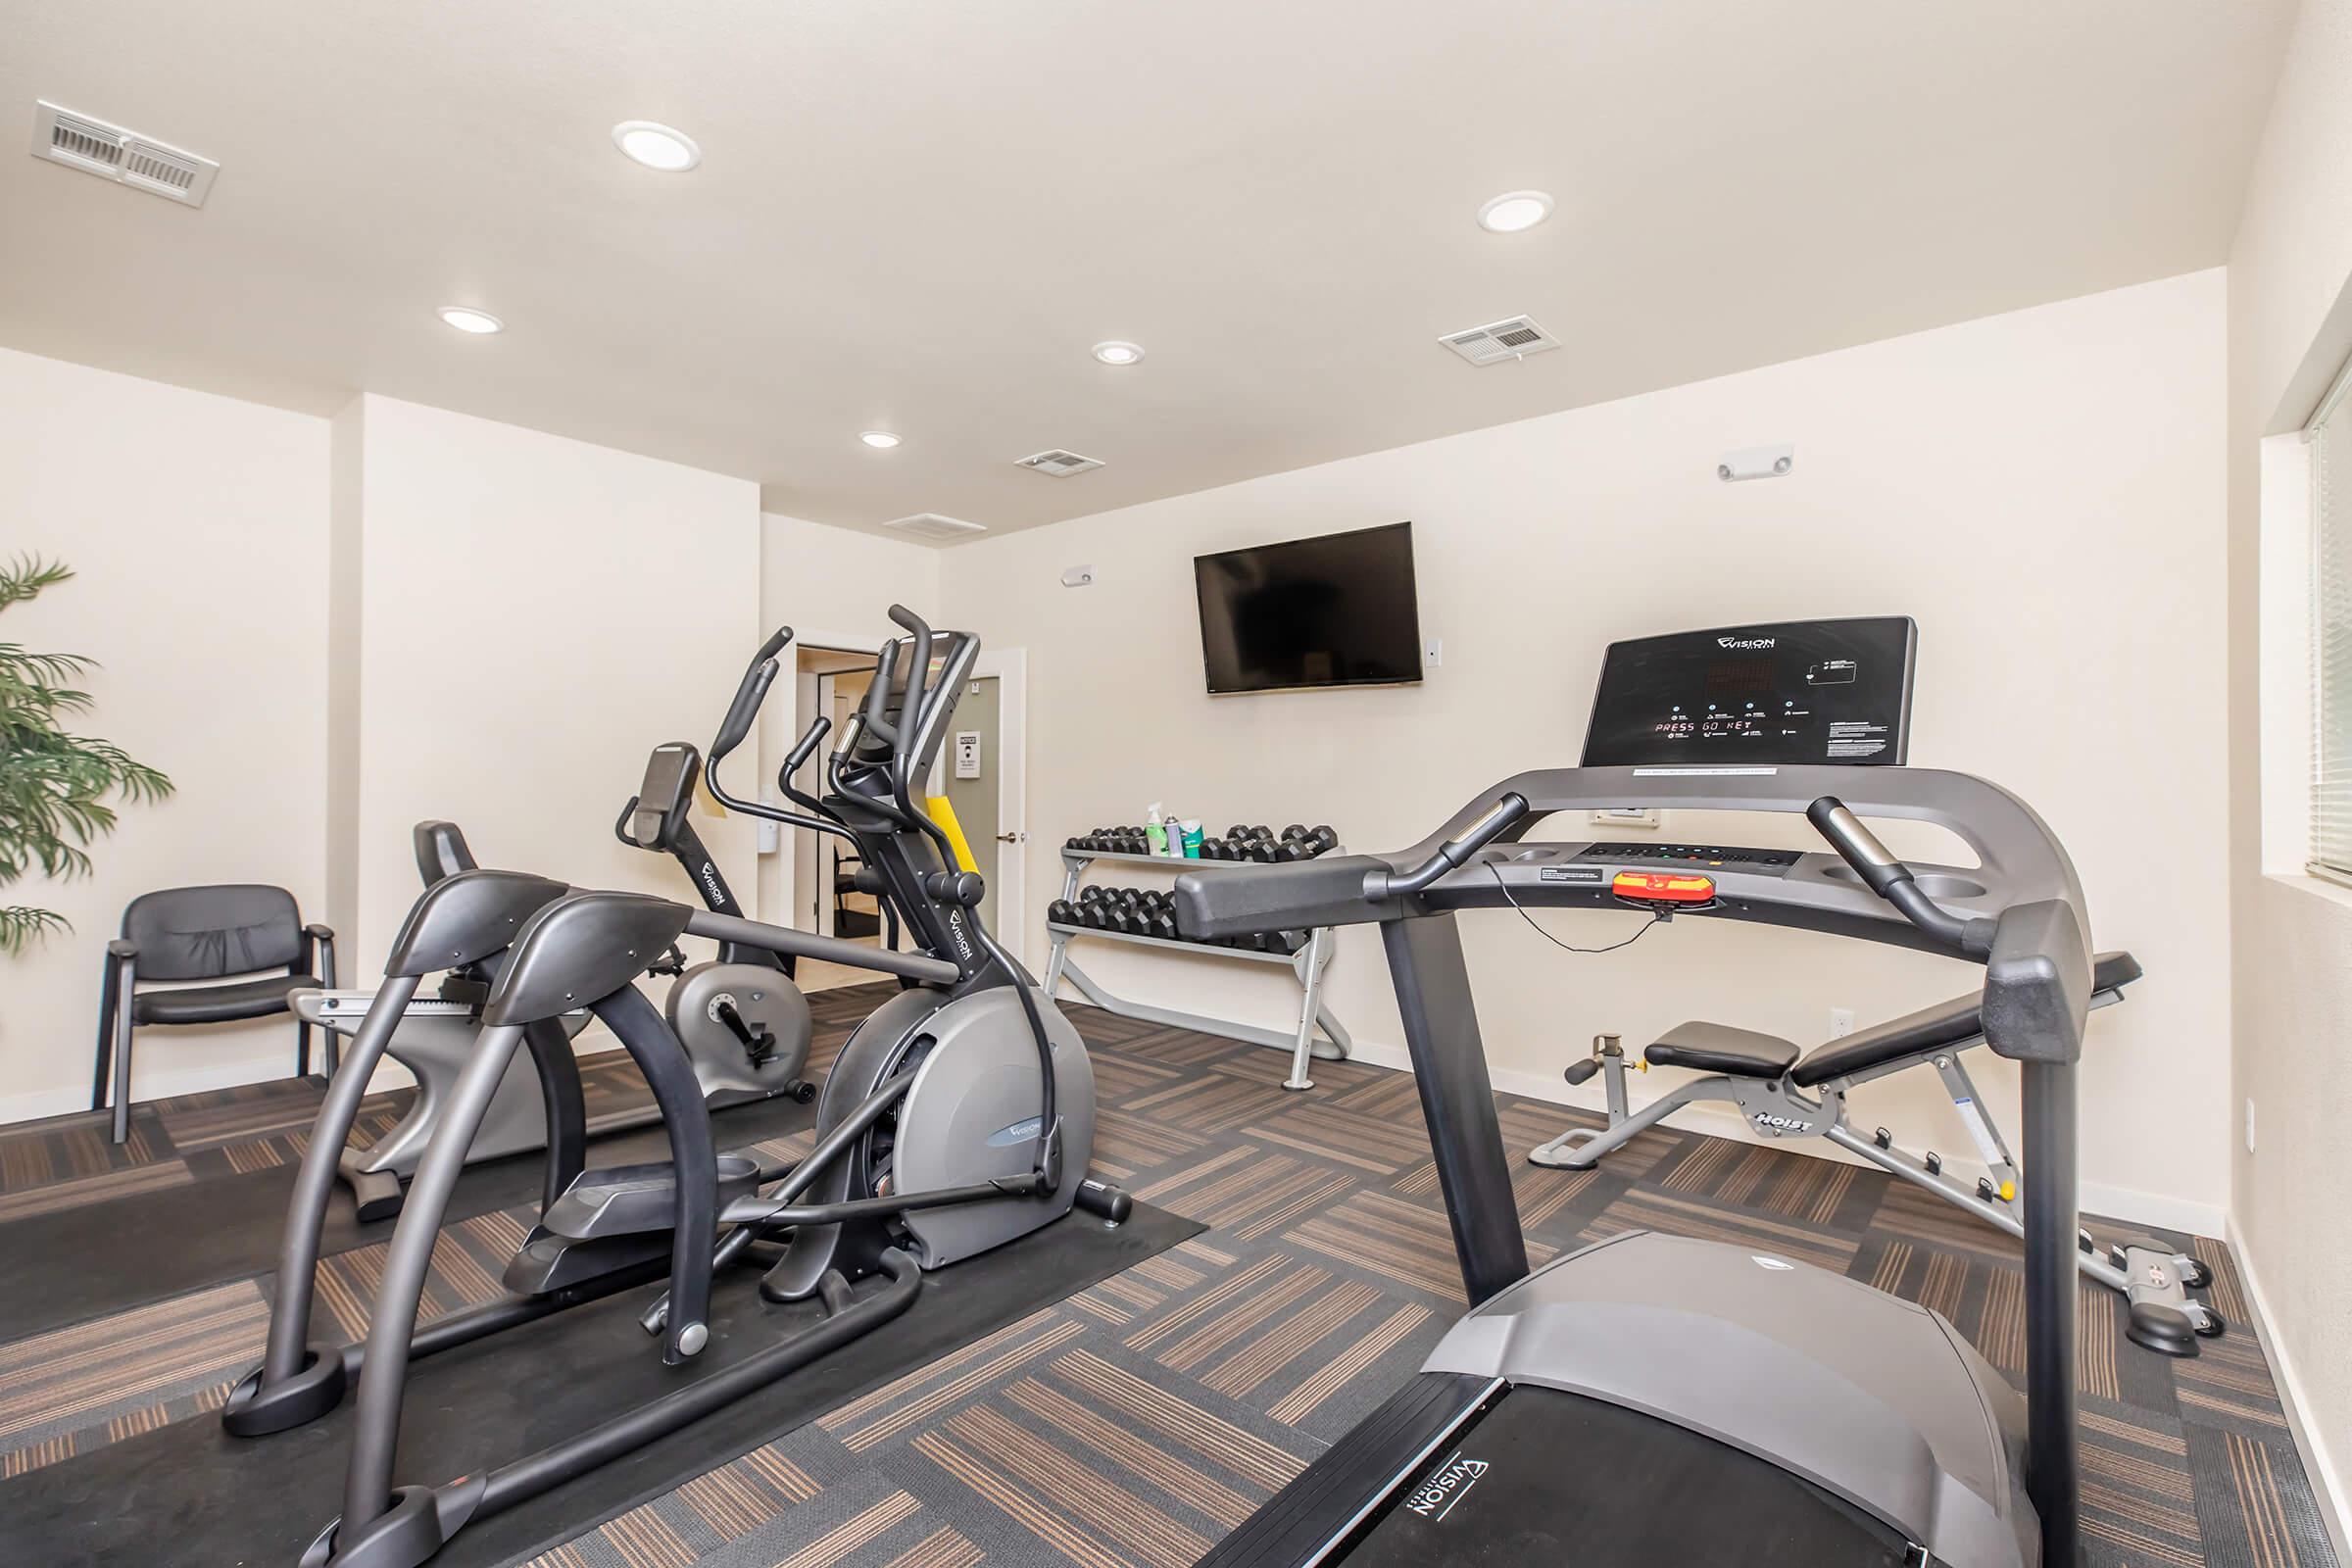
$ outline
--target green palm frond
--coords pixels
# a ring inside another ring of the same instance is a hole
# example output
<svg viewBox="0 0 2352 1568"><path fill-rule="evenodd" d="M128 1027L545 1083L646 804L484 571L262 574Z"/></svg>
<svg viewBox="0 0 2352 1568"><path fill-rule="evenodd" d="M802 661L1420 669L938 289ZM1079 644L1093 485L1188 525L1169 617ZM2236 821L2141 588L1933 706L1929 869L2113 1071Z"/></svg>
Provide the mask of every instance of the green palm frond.
<svg viewBox="0 0 2352 1568"><path fill-rule="evenodd" d="M92 696L73 683L96 664L82 656L32 652L16 643L0 642L0 886L34 873L62 881L90 874L89 846L115 829L118 819L114 802L157 802L172 793L172 783L164 773L133 759L113 742L69 733L58 725L62 715L90 710ZM0 610L73 578L70 567L21 555L0 567ZM18 954L42 937L71 926L56 912L24 906L0 906L0 954Z"/></svg>
<svg viewBox="0 0 2352 1568"><path fill-rule="evenodd" d="M74 575L73 570L61 563L44 563L38 557L20 555L11 559L5 566L0 566L0 610L14 603L33 598L44 589L70 580Z"/></svg>

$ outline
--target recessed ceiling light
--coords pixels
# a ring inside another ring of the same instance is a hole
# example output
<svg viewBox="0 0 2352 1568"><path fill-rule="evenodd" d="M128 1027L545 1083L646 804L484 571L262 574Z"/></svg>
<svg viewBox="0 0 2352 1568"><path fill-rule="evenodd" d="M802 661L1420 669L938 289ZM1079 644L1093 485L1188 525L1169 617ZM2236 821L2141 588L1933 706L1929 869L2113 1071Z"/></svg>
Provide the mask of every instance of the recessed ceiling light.
<svg viewBox="0 0 2352 1568"><path fill-rule="evenodd" d="M1097 360L1107 365L1118 366L1129 366L1140 362L1144 357L1144 349L1135 343L1117 340L1112 340L1096 344L1091 352Z"/></svg>
<svg viewBox="0 0 2352 1568"><path fill-rule="evenodd" d="M456 306L446 306L439 309L438 316L446 324L458 330L471 334L484 335L502 332L504 323L500 318L479 310Z"/></svg>
<svg viewBox="0 0 2352 1568"><path fill-rule="evenodd" d="M1478 222L1488 230L1500 233L1517 232L1533 227L1544 220L1553 211L1553 199L1543 191L1522 190L1496 196L1483 205L1478 214Z"/></svg>
<svg viewBox="0 0 2352 1568"><path fill-rule="evenodd" d="M869 447L877 449L891 449L901 444L901 437L894 433L881 430L868 430L860 433L859 440Z"/></svg>
<svg viewBox="0 0 2352 1568"><path fill-rule="evenodd" d="M612 137L618 149L635 162L660 172L684 172L695 168L703 158L700 147L691 137L671 127L645 121L627 121L613 126Z"/></svg>

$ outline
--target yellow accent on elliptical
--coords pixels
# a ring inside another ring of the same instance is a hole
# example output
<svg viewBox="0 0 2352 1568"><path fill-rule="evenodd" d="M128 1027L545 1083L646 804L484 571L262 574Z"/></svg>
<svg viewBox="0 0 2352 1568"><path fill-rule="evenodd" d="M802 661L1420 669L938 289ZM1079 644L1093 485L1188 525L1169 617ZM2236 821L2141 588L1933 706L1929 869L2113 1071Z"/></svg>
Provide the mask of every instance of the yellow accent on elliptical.
<svg viewBox="0 0 2352 1568"><path fill-rule="evenodd" d="M926 797L925 806L927 813L947 834L955 852L957 870L976 871L977 866L966 838L948 798L944 796Z"/></svg>

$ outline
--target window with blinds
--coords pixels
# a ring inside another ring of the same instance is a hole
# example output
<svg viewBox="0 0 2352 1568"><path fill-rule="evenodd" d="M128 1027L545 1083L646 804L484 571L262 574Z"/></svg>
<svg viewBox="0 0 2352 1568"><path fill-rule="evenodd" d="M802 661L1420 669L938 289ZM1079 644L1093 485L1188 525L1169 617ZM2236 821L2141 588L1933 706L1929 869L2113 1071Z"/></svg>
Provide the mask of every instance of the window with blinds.
<svg viewBox="0 0 2352 1568"><path fill-rule="evenodd" d="M2352 366L2346 367L2306 430L2312 474L2314 729L2310 871L2339 881L2352 882Z"/></svg>

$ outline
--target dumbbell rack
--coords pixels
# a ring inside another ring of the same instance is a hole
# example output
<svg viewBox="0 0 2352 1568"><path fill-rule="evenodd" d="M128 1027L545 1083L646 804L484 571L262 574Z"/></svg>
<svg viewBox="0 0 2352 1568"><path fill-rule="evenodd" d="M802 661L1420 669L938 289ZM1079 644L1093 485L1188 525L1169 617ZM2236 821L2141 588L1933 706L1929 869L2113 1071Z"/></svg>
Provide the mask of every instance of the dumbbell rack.
<svg viewBox="0 0 2352 1568"><path fill-rule="evenodd" d="M1044 985L1051 996L1065 977L1087 1002L1119 1015L1165 1026L1187 1028L1291 1053L1292 1066L1283 1088L1299 1092L1315 1087L1307 1072L1310 1058L1346 1059L1352 1051L1352 1039L1322 1001L1323 976L1336 944L1331 927L1312 928L1307 945L1293 956L1251 951L1048 921L1052 947ZM1072 938L1099 939L1187 955L1284 964L1292 969L1303 992L1297 1031L1287 1034L1270 1028L1139 1003L1110 992L1070 959L1068 949ZM1066 873L1060 899L1076 903L1083 877L1093 862L1105 861L1157 867L1166 871L1219 871L1248 868L1260 862L1203 860L1116 852L1084 851L1065 847L1061 852Z"/></svg>

